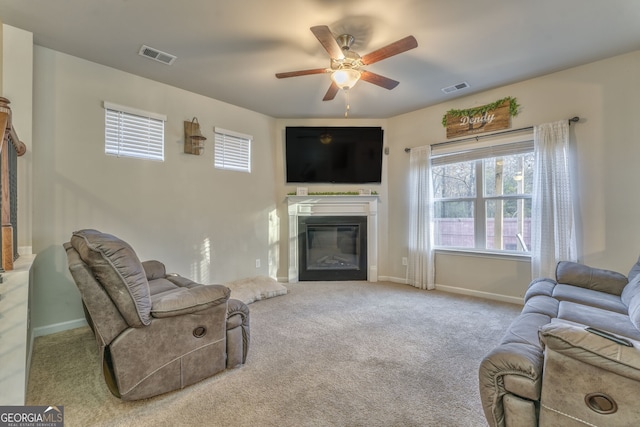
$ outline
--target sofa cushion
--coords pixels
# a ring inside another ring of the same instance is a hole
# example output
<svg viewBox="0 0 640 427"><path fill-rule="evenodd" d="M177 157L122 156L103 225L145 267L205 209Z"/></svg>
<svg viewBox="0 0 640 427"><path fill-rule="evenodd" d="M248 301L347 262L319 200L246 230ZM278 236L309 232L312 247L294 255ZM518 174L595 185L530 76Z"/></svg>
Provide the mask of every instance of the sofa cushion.
<svg viewBox="0 0 640 427"><path fill-rule="evenodd" d="M626 305L622 303L620 296L607 293L564 284L558 284L554 289L552 297L560 301L569 301L623 314L627 314L628 310Z"/></svg>
<svg viewBox="0 0 640 427"><path fill-rule="evenodd" d="M229 298L230 294L230 290L222 285L201 285L197 287L189 288L179 287L172 291L166 292L156 295L152 299L153 304L151 311L152 316L158 318L171 317L196 312L207 308L213 306L225 303Z"/></svg>
<svg viewBox="0 0 640 427"><path fill-rule="evenodd" d="M566 301L562 301L559 306L558 319L561 319L604 330L630 338L640 340L640 332L630 320L629 316L622 314L584 305Z"/></svg>
<svg viewBox="0 0 640 427"><path fill-rule="evenodd" d="M152 304L154 296L159 295L165 292L170 292L180 288L170 281L165 278L160 278L156 279L148 279L149 285L150 293Z"/></svg>
<svg viewBox="0 0 640 427"><path fill-rule="evenodd" d="M128 324L133 327L142 327L150 324L151 301L149 287L144 269L134 250L127 243L112 235L89 229L73 232L70 243L79 254L84 263L88 265L94 275L109 295Z"/></svg>
<svg viewBox="0 0 640 427"><path fill-rule="evenodd" d="M628 307L628 315L630 320L635 327L640 330L640 292L636 291L634 296L630 300ZM634 280L628 285L633 285L634 289L638 287L638 279L640 279L640 274L634 278Z"/></svg>
<svg viewBox="0 0 640 427"><path fill-rule="evenodd" d="M628 282L627 277L620 273L608 270L590 267L582 264L566 261L562 261L557 264L556 273L556 282L566 284L608 293L615 295L620 295L623 289Z"/></svg>
<svg viewBox="0 0 640 427"><path fill-rule="evenodd" d="M621 295L621 300L627 307L630 305L631 301L640 291L640 275L636 275L635 277L630 280L630 281L625 287Z"/></svg>
<svg viewBox="0 0 640 427"><path fill-rule="evenodd" d="M630 281L638 275L640 274L640 257L637 262L633 265L628 274L628 280Z"/></svg>

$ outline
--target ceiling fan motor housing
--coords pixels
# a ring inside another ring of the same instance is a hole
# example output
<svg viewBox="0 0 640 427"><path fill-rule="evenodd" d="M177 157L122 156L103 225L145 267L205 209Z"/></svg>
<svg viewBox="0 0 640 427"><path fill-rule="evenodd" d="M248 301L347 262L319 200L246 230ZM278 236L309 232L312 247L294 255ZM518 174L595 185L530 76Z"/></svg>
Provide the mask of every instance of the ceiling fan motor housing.
<svg viewBox="0 0 640 427"><path fill-rule="evenodd" d="M343 51L349 51L351 47L355 40L355 39L352 35L346 34L342 34L336 38L336 41Z"/></svg>

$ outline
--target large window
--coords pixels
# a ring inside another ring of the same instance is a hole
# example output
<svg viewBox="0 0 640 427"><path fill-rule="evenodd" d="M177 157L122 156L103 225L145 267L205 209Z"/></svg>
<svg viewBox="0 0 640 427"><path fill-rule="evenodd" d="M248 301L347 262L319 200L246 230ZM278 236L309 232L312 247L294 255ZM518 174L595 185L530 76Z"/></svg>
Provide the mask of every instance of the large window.
<svg viewBox="0 0 640 427"><path fill-rule="evenodd" d="M436 247L463 248L492 251L529 251L530 244L531 204L533 169L533 141L519 142L436 155L432 156L432 170L434 197L434 242Z"/></svg>
<svg viewBox="0 0 640 427"><path fill-rule="evenodd" d="M104 102L105 114L105 153L109 155L164 161L164 124L166 116L106 102Z"/></svg>

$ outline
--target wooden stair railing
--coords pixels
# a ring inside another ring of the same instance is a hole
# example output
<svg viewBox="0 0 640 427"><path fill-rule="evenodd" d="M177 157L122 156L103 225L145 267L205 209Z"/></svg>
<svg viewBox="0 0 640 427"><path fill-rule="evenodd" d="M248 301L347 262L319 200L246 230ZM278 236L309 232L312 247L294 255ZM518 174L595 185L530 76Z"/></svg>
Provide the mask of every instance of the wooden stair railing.
<svg viewBox="0 0 640 427"><path fill-rule="evenodd" d="M13 270L13 261L18 258L17 242L17 156L22 156L26 151L26 145L20 141L12 124L12 115L8 99L0 97L0 130L3 134L0 146L0 235L0 247L1 261L0 270L5 271Z"/></svg>

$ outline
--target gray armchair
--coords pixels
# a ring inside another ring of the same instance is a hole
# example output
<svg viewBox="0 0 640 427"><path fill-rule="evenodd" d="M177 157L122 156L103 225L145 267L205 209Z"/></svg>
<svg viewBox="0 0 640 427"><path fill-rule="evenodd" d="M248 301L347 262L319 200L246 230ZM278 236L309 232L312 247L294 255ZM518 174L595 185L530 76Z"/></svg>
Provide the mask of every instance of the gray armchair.
<svg viewBox="0 0 640 427"><path fill-rule="evenodd" d="M80 291L87 320L95 335L102 362L103 375L111 393L124 400L142 399L185 387L227 369L242 365L246 360L249 343L249 309L243 302L229 298L230 290L222 285L203 285L177 275L166 273L164 264L158 261L141 262L130 245L114 236L94 230L82 230L73 233L70 241L64 244L71 274Z"/></svg>

